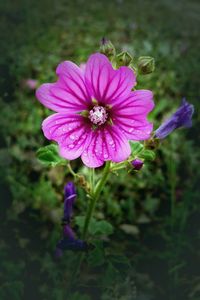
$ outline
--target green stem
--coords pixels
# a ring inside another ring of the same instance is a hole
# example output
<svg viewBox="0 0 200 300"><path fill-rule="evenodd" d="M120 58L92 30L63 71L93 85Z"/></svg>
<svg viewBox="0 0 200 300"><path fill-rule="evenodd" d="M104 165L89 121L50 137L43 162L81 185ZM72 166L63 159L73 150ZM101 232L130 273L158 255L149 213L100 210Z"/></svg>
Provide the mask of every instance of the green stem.
<svg viewBox="0 0 200 300"><path fill-rule="evenodd" d="M110 168L110 162L107 162L103 171L102 177L101 178L97 184L95 188L94 187L94 169L92 170L91 171L90 181L91 185L90 200L90 204L87 212L84 226L82 236L83 241L86 237L88 230L89 226L92 216L96 203L99 197L103 187L106 181L109 174ZM85 253L81 253L78 258L74 273L72 275L72 279L71 281L72 285L74 284L75 280L77 277L82 264L83 260L85 256Z"/></svg>
<svg viewBox="0 0 200 300"><path fill-rule="evenodd" d="M67 166L70 173L71 173L76 179L77 175L73 170L71 167L70 163L68 163Z"/></svg>
<svg viewBox="0 0 200 300"><path fill-rule="evenodd" d="M103 187L106 181L109 174L110 168L110 161L107 161L102 176L102 177L97 184L94 190L91 191L90 200L90 204L87 212L84 226L82 236L83 239L85 239L88 231L89 226L95 206L97 202Z"/></svg>
<svg viewBox="0 0 200 300"><path fill-rule="evenodd" d="M95 182L94 183L95 170L96 169L92 168L90 170L90 179L89 177L90 181L90 185L91 191L93 191Z"/></svg>

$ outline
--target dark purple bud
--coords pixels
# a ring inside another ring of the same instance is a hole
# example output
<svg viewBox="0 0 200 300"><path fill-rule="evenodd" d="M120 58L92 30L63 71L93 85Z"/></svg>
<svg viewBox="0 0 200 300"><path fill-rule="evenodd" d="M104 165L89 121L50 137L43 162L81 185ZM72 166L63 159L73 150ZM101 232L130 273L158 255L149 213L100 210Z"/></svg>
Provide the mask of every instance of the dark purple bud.
<svg viewBox="0 0 200 300"><path fill-rule="evenodd" d="M64 190L64 221L69 222L72 215L72 211L74 202L76 197L76 190L74 185L73 182L69 182L65 185Z"/></svg>
<svg viewBox="0 0 200 300"><path fill-rule="evenodd" d="M140 159L134 159L131 163L134 169L135 170L139 171L143 166L143 161Z"/></svg>
<svg viewBox="0 0 200 300"><path fill-rule="evenodd" d="M192 126L192 116L194 112L194 106L186 101L186 99L183 99L181 104L180 106L175 113L160 126L155 132L155 137L159 139L163 139L176 129L180 127L185 127L187 128Z"/></svg>
<svg viewBox="0 0 200 300"><path fill-rule="evenodd" d="M75 233L74 232L69 225L68 226L67 224L63 226L63 235L64 237L68 237L70 239L74 240L75 238Z"/></svg>
<svg viewBox="0 0 200 300"><path fill-rule="evenodd" d="M79 251L85 251L89 248L88 247L87 243L81 240L76 239L76 240L65 238L64 238L58 242L57 247L58 248L62 250L66 250Z"/></svg>

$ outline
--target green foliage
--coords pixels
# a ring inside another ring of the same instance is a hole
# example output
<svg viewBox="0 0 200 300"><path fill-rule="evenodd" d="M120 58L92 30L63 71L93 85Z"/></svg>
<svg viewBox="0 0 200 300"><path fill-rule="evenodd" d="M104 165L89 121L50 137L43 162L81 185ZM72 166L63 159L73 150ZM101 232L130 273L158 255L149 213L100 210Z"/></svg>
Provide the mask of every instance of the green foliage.
<svg viewBox="0 0 200 300"><path fill-rule="evenodd" d="M101 241L93 241L94 249L90 251L90 253L88 255L87 260L90 266L95 267L101 266L105 264L106 257L105 256L105 252L102 244Z"/></svg>
<svg viewBox="0 0 200 300"><path fill-rule="evenodd" d="M70 296L69 300L91 300L91 298L87 295L83 295L82 293L76 292L74 294Z"/></svg>
<svg viewBox="0 0 200 300"><path fill-rule="evenodd" d="M58 146L54 144L50 144L50 145L39 148L36 154L40 162L47 166L51 166L54 167L58 165L66 164L66 160L63 159L59 156L58 151Z"/></svg>
<svg viewBox="0 0 200 300"><path fill-rule="evenodd" d="M89 226L88 233L94 236L99 236L103 235L107 236L112 234L114 230L113 226L107 221L106 220L102 220L98 221L93 218L92 218ZM81 231L82 231L84 224L85 221L85 217L83 216L78 216L76 217L75 218L75 223L79 226L80 230Z"/></svg>

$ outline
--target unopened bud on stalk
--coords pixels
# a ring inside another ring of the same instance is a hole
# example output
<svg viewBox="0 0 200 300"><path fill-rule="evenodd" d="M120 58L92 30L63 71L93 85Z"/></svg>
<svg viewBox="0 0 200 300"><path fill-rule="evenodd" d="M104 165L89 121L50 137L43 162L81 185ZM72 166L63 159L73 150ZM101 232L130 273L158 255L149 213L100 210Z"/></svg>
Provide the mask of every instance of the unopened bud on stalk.
<svg viewBox="0 0 200 300"><path fill-rule="evenodd" d="M138 159L134 159L131 163L134 169L134 170L138 171L142 168L144 163L143 162L142 160L137 158Z"/></svg>
<svg viewBox="0 0 200 300"><path fill-rule="evenodd" d="M139 56L138 63L138 70L140 74L145 75L149 74L153 72L155 68L155 61L153 57L147 56L141 56L140 58Z"/></svg>
<svg viewBox="0 0 200 300"><path fill-rule="evenodd" d="M120 53L116 56L116 61L117 67L124 66L129 66L133 59L131 55L126 51L124 51Z"/></svg>
<svg viewBox="0 0 200 300"><path fill-rule="evenodd" d="M100 52L105 55L110 59L111 59L115 56L116 52L114 45L110 42L112 41L105 39L107 38L102 38L100 46Z"/></svg>
<svg viewBox="0 0 200 300"><path fill-rule="evenodd" d="M73 204L74 204L76 197L76 190L74 185L73 182L69 182L65 185L64 190L64 217L63 219L68 222L70 222L70 219L72 215Z"/></svg>

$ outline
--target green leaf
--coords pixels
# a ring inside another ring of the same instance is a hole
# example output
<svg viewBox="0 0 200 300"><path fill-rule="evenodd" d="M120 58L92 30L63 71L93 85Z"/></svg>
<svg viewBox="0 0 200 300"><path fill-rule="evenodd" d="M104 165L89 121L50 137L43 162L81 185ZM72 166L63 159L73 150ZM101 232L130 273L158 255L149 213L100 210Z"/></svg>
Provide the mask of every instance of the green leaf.
<svg viewBox="0 0 200 300"><path fill-rule="evenodd" d="M90 233L93 235L105 235L107 236L112 234L114 230L112 225L108 222L104 220L100 221L96 221L92 223L94 224L90 227Z"/></svg>
<svg viewBox="0 0 200 300"><path fill-rule="evenodd" d="M87 259L89 264L94 267L103 265L105 261L104 252L103 248L98 245L96 245L95 249L89 252L88 257Z"/></svg>
<svg viewBox="0 0 200 300"><path fill-rule="evenodd" d="M75 223L79 228L82 232L82 230L84 225L85 220L85 216L78 216L73 219L75 219Z"/></svg>
<svg viewBox="0 0 200 300"><path fill-rule="evenodd" d="M107 236L112 234L114 230L113 226L108 222L104 220L98 221L93 218L92 218L89 225L88 231L90 235L100 236L104 235ZM81 230L81 232L84 226L85 221L85 217L83 216L78 216L75 218L75 222Z"/></svg>
<svg viewBox="0 0 200 300"><path fill-rule="evenodd" d="M65 164L66 164L66 160L65 160L59 156L58 151L58 146L54 144L50 144L50 145L39 148L36 154L37 158L39 159L41 163L47 166L53 166L53 167L58 165Z"/></svg>

